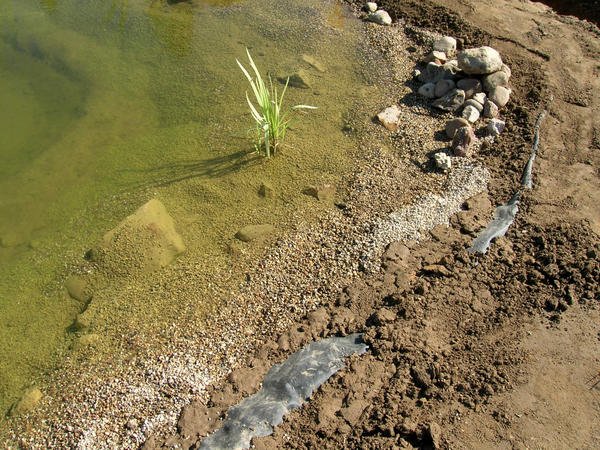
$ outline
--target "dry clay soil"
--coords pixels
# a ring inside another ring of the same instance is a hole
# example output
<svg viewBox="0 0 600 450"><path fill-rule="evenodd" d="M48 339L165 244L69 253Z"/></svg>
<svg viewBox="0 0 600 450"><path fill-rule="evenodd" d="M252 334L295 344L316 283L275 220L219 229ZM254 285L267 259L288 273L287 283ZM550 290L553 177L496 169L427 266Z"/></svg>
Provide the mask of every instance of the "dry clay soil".
<svg viewBox="0 0 600 450"><path fill-rule="evenodd" d="M600 449L600 119L600 33L589 23L557 15L541 4L522 1L484 0L403 1L382 3L395 20L461 38L465 45L490 45L498 49L513 71L514 96L505 114L510 128L493 152L480 154L493 175L487 192L468 201L449 226L433 229L431 239L418 244L394 243L385 251L380 275L364 277L346 288L343 294L261 348L247 366L237 369L221 384L211 388L209 402L198 401L184 408L179 423L179 434L168 438L152 436L145 447L193 447L218 425L227 408L256 390L267 368L280 361L312 339L346 332L363 331L370 350L364 355L351 357L346 367L323 385L303 407L288 415L272 436L253 440L254 448L376 449L395 448ZM495 206L508 200L517 187L531 145L536 117L546 107L549 113L541 129L541 149L535 164L535 186L523 196L517 218L505 237L496 241L484 257L475 257L466 251L476 232L489 221Z"/></svg>

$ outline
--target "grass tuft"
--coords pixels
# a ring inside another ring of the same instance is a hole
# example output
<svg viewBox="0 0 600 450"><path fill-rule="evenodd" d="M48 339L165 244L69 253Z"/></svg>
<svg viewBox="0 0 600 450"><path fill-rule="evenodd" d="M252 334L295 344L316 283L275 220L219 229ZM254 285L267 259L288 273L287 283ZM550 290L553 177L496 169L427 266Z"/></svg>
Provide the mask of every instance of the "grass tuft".
<svg viewBox="0 0 600 450"><path fill-rule="evenodd" d="M289 76L280 95L275 86L274 88L270 75L268 78L268 87L263 79L247 48L246 50L252 74L236 59L237 63L250 84L257 106L255 106L246 91L246 97L250 110L252 116L256 123L257 135L255 146L257 150L262 152L269 158L274 155L285 136L289 124L289 120L286 113L282 111L283 100L289 83ZM316 107L308 105L295 105L291 109L316 109Z"/></svg>

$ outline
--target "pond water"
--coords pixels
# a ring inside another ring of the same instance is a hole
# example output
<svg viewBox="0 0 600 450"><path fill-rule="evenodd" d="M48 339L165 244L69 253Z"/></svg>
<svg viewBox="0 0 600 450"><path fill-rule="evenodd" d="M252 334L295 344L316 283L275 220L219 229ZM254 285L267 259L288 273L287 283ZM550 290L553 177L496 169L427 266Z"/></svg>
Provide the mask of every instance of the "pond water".
<svg viewBox="0 0 600 450"><path fill-rule="evenodd" d="M343 116L355 101L370 94L358 73L359 27L336 2L310 0L292 1L198 1L177 3L158 0L0 0L0 275L0 411L6 411L22 392L55 368L69 351L69 328L82 306L68 296L63 284L86 252L104 233L146 201L156 196L166 205L189 248L185 258L199 258L214 264L228 264L224 250L236 229L248 223L281 222L303 207L301 188L307 184L336 180L351 167L350 139L342 133ZM288 104L307 103L319 106L318 110L296 115L281 155L267 161L252 153L253 145L248 131L252 125L245 101L246 82L234 59L244 59L248 47L262 70L280 78L300 71L310 87L288 90ZM276 186L276 200L268 204L256 194L262 179Z"/></svg>

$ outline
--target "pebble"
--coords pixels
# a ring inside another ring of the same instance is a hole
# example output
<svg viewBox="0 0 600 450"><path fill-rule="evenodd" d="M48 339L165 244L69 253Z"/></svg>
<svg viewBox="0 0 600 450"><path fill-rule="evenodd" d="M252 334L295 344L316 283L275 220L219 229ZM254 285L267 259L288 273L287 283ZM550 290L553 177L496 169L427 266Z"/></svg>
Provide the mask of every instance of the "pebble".
<svg viewBox="0 0 600 450"><path fill-rule="evenodd" d="M487 130L489 134L495 137L501 134L505 128L505 121L498 119L494 118L489 122L487 126Z"/></svg>
<svg viewBox="0 0 600 450"><path fill-rule="evenodd" d="M505 72L500 70L500 71L495 72L484 77L483 78L483 86L485 91L489 92L493 90L498 86L508 86L509 77Z"/></svg>
<svg viewBox="0 0 600 450"><path fill-rule="evenodd" d="M267 182L263 182L260 186L258 192L259 196L265 198L273 198L274 196L274 190L272 186L268 183Z"/></svg>
<svg viewBox="0 0 600 450"><path fill-rule="evenodd" d="M448 93L448 92L456 87L454 81L447 79L443 79L438 81L435 85L434 94L434 96L438 98L442 97Z"/></svg>
<svg viewBox="0 0 600 450"><path fill-rule="evenodd" d="M469 98L473 96L478 93L482 92L482 85L479 79L471 78L465 78L457 81L457 87L465 91L466 97Z"/></svg>
<svg viewBox="0 0 600 450"><path fill-rule="evenodd" d="M457 43L456 39L449 36L445 36L435 41L433 45L433 49L437 51L443 52L447 55L453 55L456 53Z"/></svg>
<svg viewBox="0 0 600 450"><path fill-rule="evenodd" d="M452 163L451 160L450 156L443 152L437 152L439 153L435 153L433 157L436 168L445 172L449 171L451 168Z"/></svg>
<svg viewBox="0 0 600 450"><path fill-rule="evenodd" d="M497 105L493 102L488 99L486 99L484 104L483 115L484 117L489 118L493 118L497 117L499 113L499 109Z"/></svg>
<svg viewBox="0 0 600 450"><path fill-rule="evenodd" d="M368 15L368 20L372 22L376 23L380 25L385 25L387 26L392 24L392 20L388 12L382 9L380 9Z"/></svg>
<svg viewBox="0 0 600 450"><path fill-rule="evenodd" d="M502 60L499 53L494 49L487 46L473 48L464 50L458 53L458 65L461 70L468 74L489 74L497 71L502 68Z"/></svg>
<svg viewBox="0 0 600 450"><path fill-rule="evenodd" d="M462 157L471 156L474 144L477 140L471 127L470 126L466 126L458 129L455 134L452 143L451 147L454 155Z"/></svg>
<svg viewBox="0 0 600 450"><path fill-rule="evenodd" d="M512 75L512 72L509 66L505 64L502 64L502 66L500 70L504 72L508 75L509 79Z"/></svg>
<svg viewBox="0 0 600 450"><path fill-rule="evenodd" d="M418 93L424 97L432 99L436 97L435 92L436 88L436 84L432 83L425 83L419 88Z"/></svg>
<svg viewBox="0 0 600 450"><path fill-rule="evenodd" d="M447 136L452 139L459 128L466 126L470 126L469 122L465 119L461 117L462 118L455 118L448 121L446 125L445 130Z"/></svg>
<svg viewBox="0 0 600 450"><path fill-rule="evenodd" d="M333 202L335 198L336 192L337 190L335 186L331 184L324 184L320 186L310 186L302 190L303 194L310 196L320 201L325 202Z"/></svg>
<svg viewBox="0 0 600 450"><path fill-rule="evenodd" d="M482 113L483 109L483 105L477 101L473 99L469 99L464 103L464 107L471 106L475 108L480 113Z"/></svg>
<svg viewBox="0 0 600 450"><path fill-rule="evenodd" d="M503 86L497 86L494 90L489 93L489 100L493 102L500 108L504 107L508 102L511 94L511 90Z"/></svg>
<svg viewBox="0 0 600 450"><path fill-rule="evenodd" d="M463 110L461 116L467 120L471 123L474 123L479 119L480 115L480 111L475 107L471 105L467 105Z"/></svg>
<svg viewBox="0 0 600 450"><path fill-rule="evenodd" d="M366 8L368 12L374 13L376 10L377 12L378 7L377 3L373 2L367 2L366 4Z"/></svg>
<svg viewBox="0 0 600 450"><path fill-rule="evenodd" d="M384 127L390 131L395 131L398 127L398 123L400 115L400 109L397 105L393 105L388 107L379 113L377 115L378 120ZM421 89L419 89L419 93L421 93Z"/></svg>
<svg viewBox="0 0 600 450"><path fill-rule="evenodd" d="M458 89L453 89L444 96L440 98L433 103L433 106L439 109L446 111L453 112L458 110L463 104L465 100L465 91Z"/></svg>
<svg viewBox="0 0 600 450"><path fill-rule="evenodd" d="M426 63L433 62L438 62L441 64L445 64L448 58L444 52L436 51L435 50L431 52L425 57L425 61Z"/></svg>
<svg viewBox="0 0 600 450"><path fill-rule="evenodd" d="M485 93L481 92L474 94L472 98L472 99L477 102L483 106L485 103L487 97Z"/></svg>

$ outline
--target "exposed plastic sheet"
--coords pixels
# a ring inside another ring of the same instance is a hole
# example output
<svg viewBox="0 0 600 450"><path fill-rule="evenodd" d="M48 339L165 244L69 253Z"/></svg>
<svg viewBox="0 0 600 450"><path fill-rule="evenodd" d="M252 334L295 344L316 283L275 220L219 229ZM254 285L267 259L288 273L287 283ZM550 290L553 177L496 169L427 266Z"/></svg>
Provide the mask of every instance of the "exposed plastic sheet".
<svg viewBox="0 0 600 450"><path fill-rule="evenodd" d="M285 414L289 411L298 407L311 396L315 390L344 365L344 358L354 353L363 354L368 347L363 343L361 334L354 334L344 337L333 337L311 343L291 356L284 362L271 368L265 377L261 390L229 409L226 421L221 428L205 439L198 449L249 449L251 438L272 435L273 428L281 423Z"/></svg>
<svg viewBox="0 0 600 450"><path fill-rule="evenodd" d="M486 253L492 240L499 237L504 236L509 227L513 222L518 210L518 205L520 197L520 192L517 192L506 205L503 205L496 208L493 221L477 236L468 252L476 253Z"/></svg>

